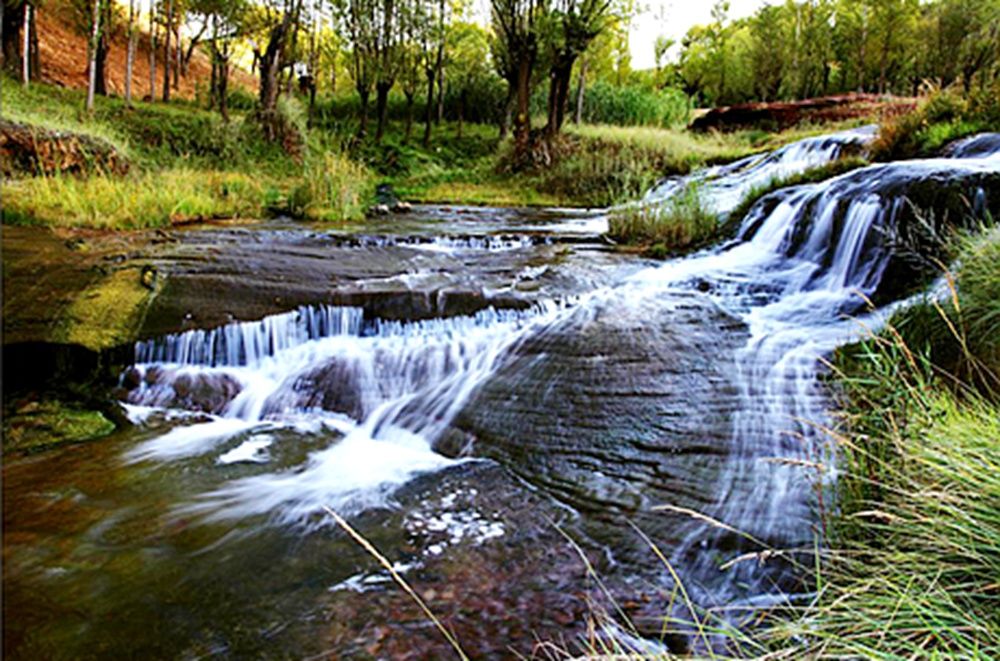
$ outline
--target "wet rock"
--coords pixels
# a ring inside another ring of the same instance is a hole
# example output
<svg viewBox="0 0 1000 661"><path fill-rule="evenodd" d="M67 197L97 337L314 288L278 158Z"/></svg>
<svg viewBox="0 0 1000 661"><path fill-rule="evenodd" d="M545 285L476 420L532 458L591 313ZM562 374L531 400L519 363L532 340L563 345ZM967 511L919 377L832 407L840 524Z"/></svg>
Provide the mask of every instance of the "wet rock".
<svg viewBox="0 0 1000 661"><path fill-rule="evenodd" d="M56 447L70 443L76 443L98 439L107 436L116 429L115 424L98 411L88 410L54 401L33 401L18 408L13 415L4 416L3 431L3 452L32 452Z"/></svg>
<svg viewBox="0 0 1000 661"><path fill-rule="evenodd" d="M669 549L684 532L683 520L650 510L663 502L699 510L714 502L720 473L731 458L729 440L738 394L729 376L734 373L733 355L747 341L744 325L700 295L652 295L642 300L610 300L580 309L565 322L520 344L509 364L485 385L458 417L457 426L475 437L477 454L496 458L527 480L585 515L585 530L634 570L647 572L661 566L643 542L631 533L627 520L636 521L663 549Z"/></svg>

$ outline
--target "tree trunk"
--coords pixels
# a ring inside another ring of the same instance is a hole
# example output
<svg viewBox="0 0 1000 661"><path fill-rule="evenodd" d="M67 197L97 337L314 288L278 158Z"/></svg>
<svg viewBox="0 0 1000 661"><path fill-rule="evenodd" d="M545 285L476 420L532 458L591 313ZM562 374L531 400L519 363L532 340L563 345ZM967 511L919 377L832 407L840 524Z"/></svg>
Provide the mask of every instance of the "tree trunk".
<svg viewBox="0 0 1000 661"><path fill-rule="evenodd" d="M387 119L388 95L393 83L386 81L379 81L376 85L376 106L377 126L375 138L376 143L379 143L384 135Z"/></svg>
<svg viewBox="0 0 1000 661"><path fill-rule="evenodd" d="M163 92L162 97L164 102L170 101L170 80L171 58L171 27L173 19L173 0L167 0L167 8L166 21L164 33L164 63Z"/></svg>
<svg viewBox="0 0 1000 661"><path fill-rule="evenodd" d="M126 65L125 86L124 90L125 101L128 106L132 106L132 81L135 53L136 42L135 17L135 0L129 0L129 7L128 36Z"/></svg>
<svg viewBox="0 0 1000 661"><path fill-rule="evenodd" d="M29 85L31 77L30 37L30 28L33 18L33 13L31 3L24 2L25 6L24 10L25 14L24 25L22 31L23 35L22 56L22 81L25 87Z"/></svg>
<svg viewBox="0 0 1000 661"><path fill-rule="evenodd" d="M218 80L217 84L218 88L218 102L220 114L224 123L229 123L228 102L229 55L227 52L221 58L219 63Z"/></svg>
<svg viewBox="0 0 1000 661"><path fill-rule="evenodd" d="M179 77L181 68L183 51L180 32L180 19L175 29L174 35L175 43L173 56L175 60L172 69L173 76L172 81L174 91L175 90L179 90Z"/></svg>
<svg viewBox="0 0 1000 661"><path fill-rule="evenodd" d="M266 49L260 59L260 79L259 98L261 115L266 116L275 111L280 88L279 75L281 69L285 44L293 15L291 11L286 11L281 23L272 28Z"/></svg>
<svg viewBox="0 0 1000 661"><path fill-rule="evenodd" d="M156 37L156 24L155 17L157 5L155 0L150 0L149 6L150 14L149 41L149 101L153 103L156 99L156 52L157 48Z"/></svg>
<svg viewBox="0 0 1000 661"><path fill-rule="evenodd" d="M403 91L406 99L406 106L405 123L403 144L408 144L412 133L414 96L416 94L412 91Z"/></svg>
<svg viewBox="0 0 1000 661"><path fill-rule="evenodd" d="M514 147L515 161L520 162L527 156L530 148L530 82L533 62L530 56L522 55L517 64L517 107L514 125Z"/></svg>
<svg viewBox="0 0 1000 661"><path fill-rule="evenodd" d="M37 19L38 7L33 5L32 12L32 19L29 26L30 34L31 77L35 80L41 80L41 70L40 50L37 26Z"/></svg>
<svg viewBox="0 0 1000 661"><path fill-rule="evenodd" d="M459 140L462 138L464 117L467 99L467 90L463 87L459 98L459 102L457 122L456 136Z"/></svg>
<svg viewBox="0 0 1000 661"><path fill-rule="evenodd" d="M94 0L93 5L92 25L91 36L88 52L88 91L86 103L86 108L88 112L93 110L96 90L97 70L97 57L98 43L100 35L100 10L101 0Z"/></svg>
<svg viewBox="0 0 1000 661"><path fill-rule="evenodd" d="M566 110L569 102L570 84L575 57L566 61L558 71L556 76L557 90L557 95L555 111L555 119L554 134L558 134L564 126Z"/></svg>
<svg viewBox="0 0 1000 661"><path fill-rule="evenodd" d="M507 91L504 103L502 108L499 127L499 139L502 141L508 137L512 120L514 105L516 98L516 81L507 81Z"/></svg>
<svg viewBox="0 0 1000 661"><path fill-rule="evenodd" d="M24 24L25 10L25 4L22 3L15 7L9 6L5 0L0 5L0 9L3 13L2 18L2 47L4 67L13 73L19 73L21 68L19 35Z"/></svg>
<svg viewBox="0 0 1000 661"><path fill-rule="evenodd" d="M428 85L425 108L425 125L422 143L424 148L429 148L431 139L433 114L435 79L435 72L432 68L425 71Z"/></svg>
<svg viewBox="0 0 1000 661"><path fill-rule="evenodd" d="M584 106L586 79L587 60L583 59L580 66L576 99L576 105L574 119L575 124L579 125L582 123Z"/></svg>
<svg viewBox="0 0 1000 661"><path fill-rule="evenodd" d="M439 63L437 69L437 98L436 121L437 124L441 124L444 119L444 108L445 78L443 62L443 54L439 59Z"/></svg>
<svg viewBox="0 0 1000 661"><path fill-rule="evenodd" d="M359 124L358 137L363 138L367 135L368 127L369 104L370 92L369 88L363 88L359 87L358 89L360 100Z"/></svg>
<svg viewBox="0 0 1000 661"><path fill-rule="evenodd" d="M104 27L99 34L97 51L96 56L96 82L95 87L96 93L103 96L107 96L108 92L107 83L107 63L110 47L109 31L111 26L112 13L111 0L101 0L100 6L101 11L104 15L100 22L103 23Z"/></svg>

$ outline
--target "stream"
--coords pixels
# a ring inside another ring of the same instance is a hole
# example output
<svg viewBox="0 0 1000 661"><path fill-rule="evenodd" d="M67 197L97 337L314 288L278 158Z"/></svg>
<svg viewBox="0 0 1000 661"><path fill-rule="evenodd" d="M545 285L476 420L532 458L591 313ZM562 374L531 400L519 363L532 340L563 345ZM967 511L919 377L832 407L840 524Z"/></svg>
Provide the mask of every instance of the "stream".
<svg viewBox="0 0 1000 661"><path fill-rule="evenodd" d="M676 598L677 576L700 613L737 624L756 608L808 592L804 571L823 542L820 522L834 474L835 450L823 430L834 422L820 358L871 329L930 272L914 248L936 238L935 219L966 225L1000 211L1000 139L987 134L955 145L941 158L869 166L820 183L782 189L760 199L743 220L736 239L694 255L661 263L614 251L603 240L606 211L424 207L359 228L334 230L286 222L182 228L136 251L165 278L116 392L132 424L99 441L4 458L4 652L12 658L440 658L451 653L446 642L382 566L339 529L325 510L331 507L374 544L450 628L471 658L556 655L535 646L545 640L579 652L595 612L611 614L599 632L645 651L719 645L692 634L690 608ZM867 128L802 141L772 153L661 182L641 203L662 204L694 182L723 216L756 186L857 151L874 133ZM664 636L664 616L680 621Z"/></svg>

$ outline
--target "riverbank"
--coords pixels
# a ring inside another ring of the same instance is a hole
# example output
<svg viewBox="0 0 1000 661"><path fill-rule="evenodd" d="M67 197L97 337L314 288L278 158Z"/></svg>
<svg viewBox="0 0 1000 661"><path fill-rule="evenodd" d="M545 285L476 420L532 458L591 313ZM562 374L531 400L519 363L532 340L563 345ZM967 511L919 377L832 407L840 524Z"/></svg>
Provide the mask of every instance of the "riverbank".
<svg viewBox="0 0 1000 661"><path fill-rule="evenodd" d="M225 123L214 113L182 100L167 104L136 103L131 109L120 99L99 97L92 115L83 113L83 92L40 84L25 88L9 80L4 85L3 119L29 129L82 138L107 147L129 172L109 172L83 153L72 161L82 172L41 177L34 174L58 170L61 162L29 165L6 182L3 222L69 228L131 229L161 227L205 220L282 216L327 222L361 221L376 201L376 184L386 185L408 202L508 206L602 207L635 199L662 177L687 173L703 165L727 162L827 130L823 127L805 127L774 134L751 130L729 134L695 134L677 129L585 125L569 127L558 143L551 165L528 172L512 172L505 164L508 145L491 125L445 123L436 126L428 148L415 135L408 139L402 123L392 123L382 142L356 140L351 122L310 128L302 106L293 99L282 106L303 139L292 145L277 145L263 141L251 117L234 109L232 122Z"/></svg>
<svg viewBox="0 0 1000 661"><path fill-rule="evenodd" d="M1000 654L1000 585L1000 476L1000 233L996 229L961 241L958 270L942 298L918 303L896 313L882 332L859 344L840 349L834 360L835 383L842 393L840 424L834 435L840 457L835 496L825 523L830 548L822 552L815 582L816 596L810 604L782 611L782 622L767 633L766 648L779 649L794 658L911 658L932 655L936 658L993 658Z"/></svg>

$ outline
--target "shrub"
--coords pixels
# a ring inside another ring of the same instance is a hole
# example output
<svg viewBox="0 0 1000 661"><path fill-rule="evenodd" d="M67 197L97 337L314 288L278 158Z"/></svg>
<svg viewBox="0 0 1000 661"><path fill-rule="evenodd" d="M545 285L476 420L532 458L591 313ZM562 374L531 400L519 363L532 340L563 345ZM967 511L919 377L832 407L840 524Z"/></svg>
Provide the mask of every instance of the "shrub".
<svg viewBox="0 0 1000 661"><path fill-rule="evenodd" d="M672 198L666 206L636 205L614 210L609 217L609 237L616 241L644 246L657 256L663 256L703 245L714 236L718 225L716 215L703 206L699 188L695 185L690 185L680 194Z"/></svg>
<svg viewBox="0 0 1000 661"><path fill-rule="evenodd" d="M871 158L876 161L889 161L931 156L951 141L985 130L996 127L1000 118L1000 102L988 92L975 94L966 100L953 90L943 90L932 94L914 110L883 122L878 135L870 148ZM999 91L993 88L992 95Z"/></svg>
<svg viewBox="0 0 1000 661"><path fill-rule="evenodd" d="M668 128L686 124L690 118L691 104L688 98L681 91L671 88L660 90L634 86L618 87L602 81L587 88L584 99L583 119L589 123L612 124L626 126L654 126Z"/></svg>

